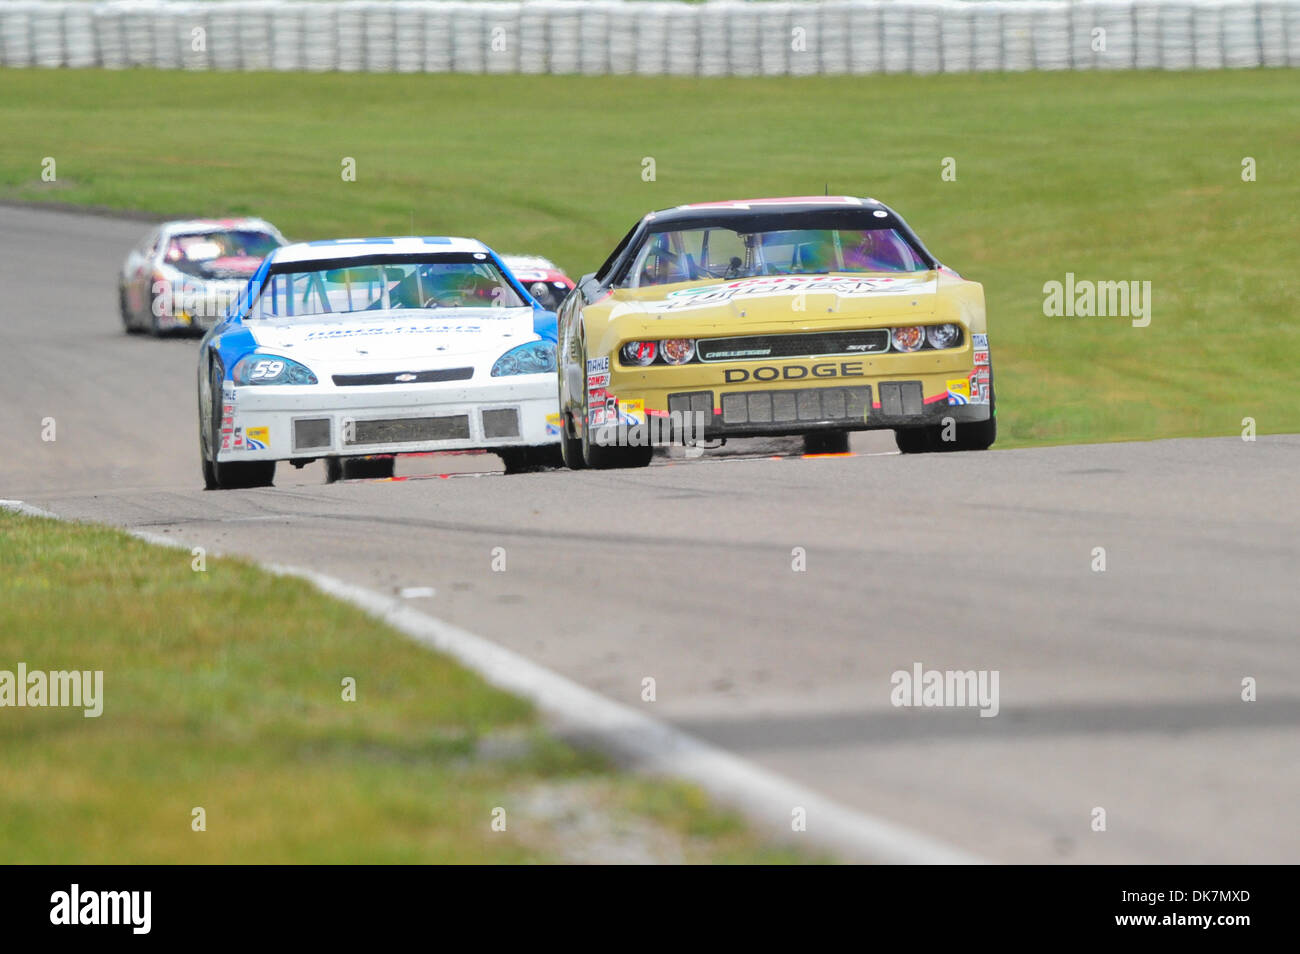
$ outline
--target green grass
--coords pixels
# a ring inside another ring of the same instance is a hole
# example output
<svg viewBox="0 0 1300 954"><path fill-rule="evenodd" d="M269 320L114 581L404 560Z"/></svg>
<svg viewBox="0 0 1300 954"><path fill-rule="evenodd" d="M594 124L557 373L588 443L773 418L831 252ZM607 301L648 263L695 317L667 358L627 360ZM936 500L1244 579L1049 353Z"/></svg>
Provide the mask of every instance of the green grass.
<svg viewBox="0 0 1300 954"><path fill-rule="evenodd" d="M627 776L545 734L528 704L484 684L477 676L298 580L279 578L237 560L208 559L206 572L193 571L189 552L154 547L111 529L0 514L0 670L103 670L104 708L98 719L68 708L0 708L0 861L7 863L162 863L523 862L586 859L624 831L655 848L654 859L714 862L784 862L812 858L765 844L737 817L716 808L690 785ZM506 809L506 832L491 831L492 809ZM193 808L205 809L207 831L190 830ZM343 678L356 679L356 702L342 700ZM540 812L532 803L557 801L565 812Z"/></svg>
<svg viewBox="0 0 1300 954"><path fill-rule="evenodd" d="M1300 208L1300 110L1296 71L1057 73L695 80L671 78L163 73L0 70L0 197L82 203L168 215L247 213L264 214L296 238L417 232L477 235L500 250L547 253L575 275L594 269L632 222L649 209L708 199L832 191L873 195L899 208L943 261L985 284L997 373L1002 445L1239 434L1242 417L1254 417L1262 433L1300 430L1300 414L1291 398L1300 327L1294 316L1295 209ZM1042 286L1069 271L1084 279L1152 281L1153 323L1139 330L1124 319L1045 318ZM40 160L56 157L59 182L40 183ZM1258 163L1258 182L1242 182L1241 161L1248 155ZM358 182L341 181L342 157L357 159ZM940 181L942 158L957 159L957 181ZM655 159L656 181L642 181L642 158Z"/></svg>

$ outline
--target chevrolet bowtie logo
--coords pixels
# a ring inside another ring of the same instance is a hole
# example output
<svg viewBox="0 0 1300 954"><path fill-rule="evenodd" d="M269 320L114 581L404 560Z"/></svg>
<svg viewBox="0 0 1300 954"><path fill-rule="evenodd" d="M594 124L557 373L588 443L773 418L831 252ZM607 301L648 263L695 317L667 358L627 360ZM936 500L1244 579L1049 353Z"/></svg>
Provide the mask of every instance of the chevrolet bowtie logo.
<svg viewBox="0 0 1300 954"><path fill-rule="evenodd" d="M417 375L413 373L402 373L395 376L395 382L404 383L415 381L417 379Z"/></svg>

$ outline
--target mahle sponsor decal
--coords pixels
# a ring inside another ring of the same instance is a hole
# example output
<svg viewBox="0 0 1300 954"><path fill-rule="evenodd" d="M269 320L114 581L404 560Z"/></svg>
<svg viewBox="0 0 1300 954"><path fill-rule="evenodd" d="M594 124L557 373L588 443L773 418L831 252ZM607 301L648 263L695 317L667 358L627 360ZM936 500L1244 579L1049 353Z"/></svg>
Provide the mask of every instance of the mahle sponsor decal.
<svg viewBox="0 0 1300 954"><path fill-rule="evenodd" d="M724 378L726 384L744 383L748 381L769 382L781 380L789 381L813 378L858 377L866 375L861 361L845 361L841 362L824 362L811 365L761 366L751 369L739 368L725 369Z"/></svg>

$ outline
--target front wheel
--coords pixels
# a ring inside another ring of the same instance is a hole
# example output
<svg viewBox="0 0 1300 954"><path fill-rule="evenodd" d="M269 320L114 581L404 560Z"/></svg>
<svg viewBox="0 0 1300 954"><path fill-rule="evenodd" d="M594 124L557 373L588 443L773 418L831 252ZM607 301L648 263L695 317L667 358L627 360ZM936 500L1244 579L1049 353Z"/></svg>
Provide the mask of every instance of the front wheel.
<svg viewBox="0 0 1300 954"><path fill-rule="evenodd" d="M119 308L120 316L124 329L127 334L138 334L139 330L132 319L126 295L126 291L124 287L119 286Z"/></svg>
<svg viewBox="0 0 1300 954"><path fill-rule="evenodd" d="M833 430L835 431L818 431L805 434L803 438L804 448L804 453L810 455L835 454L847 454L850 450L850 436L848 431Z"/></svg>
<svg viewBox="0 0 1300 954"><path fill-rule="evenodd" d="M218 458L220 439L222 408L222 376L214 364L210 372L211 404L212 412L207 431L208 437L208 448L204 448L202 438L200 442L201 459L205 488L209 490L224 489L240 489L271 486L274 480L276 461L221 462Z"/></svg>
<svg viewBox="0 0 1300 954"><path fill-rule="evenodd" d="M504 466L506 474L528 473L564 466L561 447L557 445L542 445L529 447L504 448L496 452Z"/></svg>
<svg viewBox="0 0 1300 954"><path fill-rule="evenodd" d="M570 417L566 412L563 416L561 427L560 452L563 464L571 470L580 470L585 468L586 464L583 455L582 441L580 437L569 437L569 431Z"/></svg>
<svg viewBox="0 0 1300 954"><path fill-rule="evenodd" d="M386 457L367 457L345 458L330 457L326 459L326 483L332 483L346 479L391 479L395 472L395 456Z"/></svg>
<svg viewBox="0 0 1300 954"><path fill-rule="evenodd" d="M984 421L950 424L951 431L943 424L895 430L896 445L901 453L906 454L930 452L973 451L987 450L996 440L997 426L992 393L990 399L990 417Z"/></svg>
<svg viewBox="0 0 1300 954"><path fill-rule="evenodd" d="M595 443L591 440L591 427L585 424L582 430L581 445L582 458L586 467L593 469L611 469L638 468L648 466L653 456L653 445L647 440L644 445L629 446L621 443L612 446ZM584 417L586 421L590 420L584 400Z"/></svg>

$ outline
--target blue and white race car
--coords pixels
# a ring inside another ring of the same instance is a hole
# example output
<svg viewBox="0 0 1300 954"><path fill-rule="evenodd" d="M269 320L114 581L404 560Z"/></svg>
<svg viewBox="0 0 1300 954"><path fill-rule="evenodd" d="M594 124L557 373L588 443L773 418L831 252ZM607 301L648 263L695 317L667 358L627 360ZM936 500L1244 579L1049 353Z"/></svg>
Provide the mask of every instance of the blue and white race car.
<svg viewBox="0 0 1300 954"><path fill-rule="evenodd" d="M328 479L393 476L394 454L479 448L497 453L510 473L559 465L554 314L535 301L490 248L473 239L400 237L321 241L283 246L270 252L231 311L202 340L198 370L199 437L204 479L208 489L271 485L277 460L300 466L323 457Z"/></svg>

